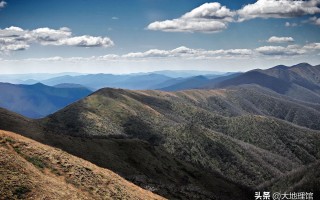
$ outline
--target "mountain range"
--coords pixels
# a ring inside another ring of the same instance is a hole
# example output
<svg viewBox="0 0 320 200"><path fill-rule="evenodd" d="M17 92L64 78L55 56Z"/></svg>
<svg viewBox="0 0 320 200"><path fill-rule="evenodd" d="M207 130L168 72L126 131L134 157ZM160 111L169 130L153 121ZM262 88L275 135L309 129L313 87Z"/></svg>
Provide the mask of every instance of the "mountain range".
<svg viewBox="0 0 320 200"><path fill-rule="evenodd" d="M53 86L61 84L79 84L92 90L96 90L105 87L111 87L127 89L156 89L166 87L169 82L167 81L173 81L172 85L173 84L185 79L196 76L205 76L210 79L231 74L233 73L225 73L209 71L178 70L167 70L163 71L159 71L144 73L120 74L119 75L113 74L92 74L70 73L46 74L16 74L0 75L0 82L16 84L32 85L33 84L39 83L39 82L49 86Z"/></svg>
<svg viewBox="0 0 320 200"><path fill-rule="evenodd" d="M73 84L79 84L84 86L93 90L97 90L106 87L129 89L135 90L140 89L160 89L171 86L175 87L176 84L185 85L181 89L195 87L198 85L194 85L198 79L202 77L209 80L214 79L220 77L229 75L231 73L219 74L213 74L193 76L187 76L182 74L182 77L170 77L167 71L166 75L154 73L140 74L119 75L107 74L94 74L75 76L61 76L41 81L41 83L51 86L64 83ZM186 82L190 82L191 84L187 86ZM202 85L200 81L199 85Z"/></svg>
<svg viewBox="0 0 320 200"><path fill-rule="evenodd" d="M109 169L137 185L169 199L252 199L256 191L285 192L296 192L300 191L314 192L314 200L319 196L319 174L317 170L320 158L320 110L319 85L320 67L302 63L291 67L279 66L265 70L256 70L223 76L211 79L205 76L197 76L184 79L169 91L159 90L133 90L109 88L100 89L52 114L40 119L30 119L5 109L0 109L0 129L14 132L42 143L54 147L92 163L100 167ZM187 80L186 84L180 84Z"/></svg>
<svg viewBox="0 0 320 200"><path fill-rule="evenodd" d="M176 88L175 84L180 84L180 89L192 87L196 84L196 80L200 77L187 77L199 73L203 73L200 71L185 71L158 71L159 74L149 73L123 75L101 74L83 74L71 73L49 74L31 74L28 80L28 74L9 75L7 76L0 76L0 80L11 82L11 83L0 83L0 106L30 118L39 118L44 117L86 96L100 88L107 87L134 89L154 89L168 87L172 85ZM213 74L207 76L211 78L223 76L225 75L211 75ZM13 84L19 82L18 78L23 79L22 84ZM179 75L184 76L179 78L171 78ZM203 81L209 79L203 76ZM161 73L168 75L169 76L162 75ZM33 78L37 78L39 80L31 79ZM206 74L210 72L202 72Z"/></svg>
<svg viewBox="0 0 320 200"><path fill-rule="evenodd" d="M18 113L31 118L40 118L52 113L92 93L92 91L86 88L82 87L64 87L62 86L52 87L39 83L31 85L18 85L7 83L0 83L0 107L2 107Z"/></svg>
<svg viewBox="0 0 320 200"><path fill-rule="evenodd" d="M222 88L230 86L248 84L256 84L261 86L272 90L278 93L283 94L304 101L319 103L320 85L320 65L315 66L305 63L301 63L296 65L289 67L281 65L265 70L253 70L239 75L230 79L225 80L212 85L208 85L204 88Z"/></svg>

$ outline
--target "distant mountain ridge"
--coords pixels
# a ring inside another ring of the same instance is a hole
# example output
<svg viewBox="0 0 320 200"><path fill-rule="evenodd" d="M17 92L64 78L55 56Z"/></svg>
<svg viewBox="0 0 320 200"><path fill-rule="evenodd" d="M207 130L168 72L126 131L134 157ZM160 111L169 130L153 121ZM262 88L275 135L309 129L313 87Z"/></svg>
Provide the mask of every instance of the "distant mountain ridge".
<svg viewBox="0 0 320 200"><path fill-rule="evenodd" d="M43 80L49 79L54 77L70 75L70 76L74 76L83 75L82 73L70 72L63 72L61 73L36 73L18 74L0 74L0 82L12 83L13 84L34 84Z"/></svg>
<svg viewBox="0 0 320 200"><path fill-rule="evenodd" d="M314 66L311 65L307 63L299 63L301 64L294 65L290 67L282 68L273 68L266 70L261 71L266 74L286 81L291 82L310 89L315 89L319 90L320 80L320 74L319 76L320 70L320 65Z"/></svg>
<svg viewBox="0 0 320 200"><path fill-rule="evenodd" d="M293 97L298 95L298 93L307 93L308 99L313 98L309 96L314 96L319 94L320 88L320 65L313 66L307 63L301 63L296 65L290 66L280 65L273 67L269 69L257 69L253 70L243 73L236 73L226 74L223 76L219 76L207 79L200 82L197 77L193 77L183 80L177 82L165 87L158 89L166 91L175 91L191 89L206 89L223 88L233 86L248 84L256 84L273 90L279 93L284 94L289 94ZM305 100L304 99L300 97L301 100Z"/></svg>
<svg viewBox="0 0 320 200"><path fill-rule="evenodd" d="M55 85L63 83L74 84L79 84L96 90L105 87L125 88L130 89L148 89L153 88L153 86L166 81L172 78L162 75L156 74L136 75L138 76L130 75L124 75L102 74L88 74L90 75L72 76L67 76L57 77L50 79L42 81L43 84L50 85Z"/></svg>
<svg viewBox="0 0 320 200"><path fill-rule="evenodd" d="M0 106L28 117L34 118L38 118L43 117L56 111L90 94L92 91L83 87L63 88L52 87L39 83L31 85L17 85L6 83L0 83Z"/></svg>
<svg viewBox="0 0 320 200"><path fill-rule="evenodd" d="M182 80L176 83L163 88L159 88L159 90L170 91L177 91L181 90L194 89L201 86L209 81L210 79L204 76L200 75L201 76L196 76L185 79Z"/></svg>
<svg viewBox="0 0 320 200"><path fill-rule="evenodd" d="M42 83L47 85L68 84L79 84L89 88L96 90L106 87L118 88L127 89L137 89L142 90L144 89L177 90L195 88L204 84L206 81L220 77L229 75L229 73L220 75L215 74L201 75L191 76L177 77L173 77L161 74L152 73L140 74L119 75L107 74L93 74L77 76L63 76L41 81ZM200 81L200 78L205 79Z"/></svg>
<svg viewBox="0 0 320 200"><path fill-rule="evenodd" d="M302 101L317 103L320 98L320 66L312 66L307 63L302 63L289 67L290 66L279 65L269 69L263 70L259 69L253 70L243 73L229 73L221 75L203 75L181 78L172 78L164 75L151 73L143 74L120 75L104 74L92 74L71 76L71 75L60 76L44 80L42 82L56 88L62 91L49 94L45 94L44 90L45 86L42 87L42 93L36 93L41 87L35 87L39 84L15 86L3 83L2 86L3 93L0 97L1 102L0 106L29 117L36 118L43 117L91 93L90 89L94 91L100 88L107 87L133 89L133 90L152 89L167 91L177 91L193 89L212 89L225 88L235 86L255 84L272 90L280 94L283 94ZM199 71L162 71L166 73L172 72L173 74L186 73L195 73ZM68 97L64 94L62 96L57 93L65 93L67 89L74 92L70 95L75 98ZM22 88L17 91L9 93L7 87L14 88ZM42 104L38 107L33 105L41 100ZM42 94L49 95L51 100L44 98ZM27 93L21 91L28 89ZM40 76L48 76L46 73Z"/></svg>
<svg viewBox="0 0 320 200"><path fill-rule="evenodd" d="M223 88L248 84L256 84L266 88L268 88L278 93L286 95L299 100L308 102L319 103L320 91L320 65L313 66L307 63L299 63L301 64L294 65L290 67L282 65L276 66L272 68L264 70L258 69L249 71L229 79L220 81L217 81L212 84L207 84L202 88L206 89Z"/></svg>
<svg viewBox="0 0 320 200"><path fill-rule="evenodd" d="M16 74L0 75L0 82L3 82L15 84L35 84L39 82L43 83L47 85L52 86L60 84L78 84L83 85L88 88L96 90L105 87L111 87L129 89L155 89L165 87L169 85L161 85L161 83L165 83L168 79L172 80L185 79L190 77L203 75L211 79L211 78L228 75L232 72L226 73L211 71L183 70L164 70L162 71L146 72L127 74L104 74L106 73L93 74L71 73L71 72L51 74L50 73L28 74ZM149 83L147 84L139 84L139 80L140 82ZM79 79L83 79L82 83ZM152 79L152 82L149 80Z"/></svg>

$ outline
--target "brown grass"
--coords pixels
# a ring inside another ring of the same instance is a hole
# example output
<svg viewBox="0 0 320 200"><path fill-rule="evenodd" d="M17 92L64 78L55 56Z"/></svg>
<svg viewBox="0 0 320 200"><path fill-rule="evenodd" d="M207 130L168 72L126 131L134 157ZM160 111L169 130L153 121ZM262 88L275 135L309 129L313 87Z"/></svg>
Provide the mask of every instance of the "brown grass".
<svg viewBox="0 0 320 200"><path fill-rule="evenodd" d="M0 199L165 199L161 197L141 188L127 181L111 171L107 169L101 168L91 163L77 157L73 156L58 149L44 145L14 133L0 130Z"/></svg>

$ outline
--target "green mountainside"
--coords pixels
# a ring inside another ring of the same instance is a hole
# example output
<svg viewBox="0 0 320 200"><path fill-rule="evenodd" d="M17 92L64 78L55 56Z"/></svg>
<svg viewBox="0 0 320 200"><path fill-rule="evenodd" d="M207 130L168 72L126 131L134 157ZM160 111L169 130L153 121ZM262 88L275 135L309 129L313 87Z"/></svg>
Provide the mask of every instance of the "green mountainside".
<svg viewBox="0 0 320 200"><path fill-rule="evenodd" d="M155 192L165 197L170 198L214 199L218 197L231 199L241 198L246 199L257 186L315 162L320 159L319 104L302 102L255 85L249 85L217 90L195 90L176 92L172 93L159 91L134 91L108 88L100 90L44 119L33 121L27 124L32 127L25 130L24 125L12 127L7 119L9 114L2 115L0 121L7 121L0 128L22 133L41 142L60 148L70 153L112 170L142 187L152 186ZM25 123L27 119L20 116L15 116L12 123L18 124ZM235 192L228 196L228 191L232 188Z"/></svg>

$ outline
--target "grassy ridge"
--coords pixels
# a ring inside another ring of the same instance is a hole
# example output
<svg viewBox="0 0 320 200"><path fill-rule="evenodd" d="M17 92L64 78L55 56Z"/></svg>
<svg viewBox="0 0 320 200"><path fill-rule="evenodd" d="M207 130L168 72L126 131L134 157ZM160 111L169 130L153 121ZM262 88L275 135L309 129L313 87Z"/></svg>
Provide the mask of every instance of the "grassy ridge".
<svg viewBox="0 0 320 200"><path fill-rule="evenodd" d="M106 169L100 168L86 161L66 153L60 150L44 145L13 133L0 130L0 156L1 170L0 177L1 199L40 199L44 198L67 199L160 199L164 198L142 189L133 184L128 182L114 173Z"/></svg>

